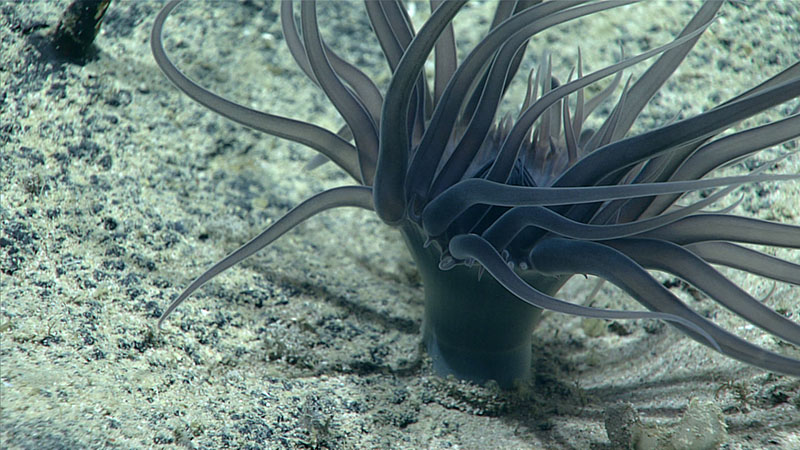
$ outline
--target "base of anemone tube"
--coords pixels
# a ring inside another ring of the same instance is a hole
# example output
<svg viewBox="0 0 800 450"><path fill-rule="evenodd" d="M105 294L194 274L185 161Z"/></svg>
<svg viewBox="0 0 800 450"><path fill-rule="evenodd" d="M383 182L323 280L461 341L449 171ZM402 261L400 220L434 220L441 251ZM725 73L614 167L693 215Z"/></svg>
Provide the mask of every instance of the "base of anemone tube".
<svg viewBox="0 0 800 450"><path fill-rule="evenodd" d="M540 319L542 310L526 303L507 291L486 272L479 279L477 267L457 266L445 271L438 269L439 252L431 247L424 249L418 230L403 228L403 234L423 280L425 295L425 313L423 321L423 336L427 351L433 361L434 371L441 376L453 375L457 378L481 384L493 379L501 387L507 389L514 387L515 381L528 379L530 373L532 332ZM552 294L562 286L567 278L556 278L527 273L520 273L528 282L543 292Z"/></svg>
<svg viewBox="0 0 800 450"><path fill-rule="evenodd" d="M502 350L480 351L460 345L451 345L438 339L432 326L427 326L425 330L424 341L428 354L431 358L434 372L438 375L444 377L452 375L458 379L470 381L480 385L486 384L490 380L494 380L502 389L510 389L518 382L527 380L530 376L531 356L531 338L526 339L515 348Z"/></svg>

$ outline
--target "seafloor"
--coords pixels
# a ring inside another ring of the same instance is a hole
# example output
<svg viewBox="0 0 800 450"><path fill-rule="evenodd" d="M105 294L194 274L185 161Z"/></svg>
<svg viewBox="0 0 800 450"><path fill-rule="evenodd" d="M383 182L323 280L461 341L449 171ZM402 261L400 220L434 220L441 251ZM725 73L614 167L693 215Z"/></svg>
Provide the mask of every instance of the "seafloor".
<svg viewBox="0 0 800 450"><path fill-rule="evenodd" d="M534 382L512 394L437 378L419 348L423 288L398 234L365 211L339 210L314 218L198 292L157 331L154 324L166 306L192 278L314 192L350 181L331 164L309 173L302 169L314 152L233 124L187 99L162 76L150 55L149 32L160 3L114 0L97 41L95 57L83 65L48 61L33 44L56 24L68 1L4 1L0 10L0 448L42 449L59 448L616 448L633 443L615 424L626 425L681 448L699 448L698 434L729 449L800 448L800 379L768 373L725 358L657 322L594 322L552 313L536 331ZM337 129L341 123L321 92L301 75L283 44L275 1L187 2L167 24L167 47L180 66L204 85L248 105ZM642 118L643 127L701 111L740 92L800 59L799 2L731 2ZM649 2L561 27L533 40L529 56L552 53L556 74L565 79L580 47L588 71L619 58L620 44L628 55L670 40L697 6L682 2ZM322 33L332 45L385 87L389 78L359 2L321 4ZM742 188L727 203L741 199L735 212L795 224L800 221L800 183L767 184ZM664 277L691 306L753 342L798 357L800 352L737 320L708 299ZM800 318L800 289L732 272L728 274L752 293L793 318ZM458 42L465 49L476 42L491 18L491 5L474 4L459 15ZM595 306L638 308L637 304L604 285ZM581 302L595 285L579 276L564 289L563 296ZM780 173L800 173L800 157L794 155L780 164ZM787 115L797 101L767 115L773 119ZM786 251L782 256L797 262L799 253ZM515 99L525 94L519 82ZM422 20L422 5L413 17Z"/></svg>

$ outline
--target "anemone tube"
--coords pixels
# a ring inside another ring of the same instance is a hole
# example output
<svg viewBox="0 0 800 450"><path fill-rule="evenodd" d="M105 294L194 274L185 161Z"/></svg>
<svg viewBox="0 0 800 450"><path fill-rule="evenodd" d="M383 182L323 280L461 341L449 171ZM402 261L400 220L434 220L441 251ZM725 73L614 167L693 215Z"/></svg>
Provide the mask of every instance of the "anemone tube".
<svg viewBox="0 0 800 450"><path fill-rule="evenodd" d="M576 74L561 85L552 74L546 58L528 78L528 92L517 118L498 118L498 106L520 66L529 40L543 30L636 1L499 2L489 33L458 63L452 21L465 2L433 0L431 18L416 32L402 2L366 2L366 11L393 76L384 93L360 70L339 56L320 36L314 1L301 3L298 29L292 1L281 4L281 21L286 42L299 67L329 98L347 124L335 133L312 124L247 108L207 91L181 73L167 57L161 39L164 22L180 0L173 0L157 15L151 38L153 55L166 77L191 98L235 122L309 146L321 154L309 166L332 162L349 174L358 184L325 191L305 201L196 279L170 304L158 324L205 282L266 246L304 220L328 209L349 206L374 210L383 221L399 229L423 279L425 296L424 340L436 372L480 383L493 379L505 388L528 376L531 362L531 333L544 309L605 319L663 319L700 343L739 360L778 373L800 375L800 361L755 345L723 329L691 309L647 272L654 269L682 278L737 315L788 343L800 346L800 326L761 303L713 268L712 264L732 267L785 283L800 284L800 265L740 244L800 249L800 227L707 210L743 183L797 180L800 174L767 174L768 163L743 176L703 178L720 168L800 136L800 115L796 109L782 120L720 137L721 133L753 115L800 98L800 64L793 65L746 92L703 113L635 135L628 135L636 118L714 20L722 2L704 3L674 41L585 75L579 55ZM574 274L594 274L616 285L651 311L622 311L592 308L553 297ZM617 88L623 70L648 59L655 60L635 82L627 81L611 113L597 130L587 128L586 117ZM596 97L584 99L584 87L613 75L613 82ZM423 74L423 65L432 51L436 57L433 84ZM686 193L713 188L715 192L699 200L688 198Z"/></svg>

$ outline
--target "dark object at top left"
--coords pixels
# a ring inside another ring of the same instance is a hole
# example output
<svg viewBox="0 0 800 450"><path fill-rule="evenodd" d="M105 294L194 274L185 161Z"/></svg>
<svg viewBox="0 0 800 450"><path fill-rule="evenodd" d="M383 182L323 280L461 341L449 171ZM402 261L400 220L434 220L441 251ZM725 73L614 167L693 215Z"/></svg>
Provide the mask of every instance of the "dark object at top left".
<svg viewBox="0 0 800 450"><path fill-rule="evenodd" d="M93 54L93 42L99 30L104 16L111 0L75 0L68 7L62 16L54 32L49 37L47 56L51 56L80 64L85 63Z"/></svg>

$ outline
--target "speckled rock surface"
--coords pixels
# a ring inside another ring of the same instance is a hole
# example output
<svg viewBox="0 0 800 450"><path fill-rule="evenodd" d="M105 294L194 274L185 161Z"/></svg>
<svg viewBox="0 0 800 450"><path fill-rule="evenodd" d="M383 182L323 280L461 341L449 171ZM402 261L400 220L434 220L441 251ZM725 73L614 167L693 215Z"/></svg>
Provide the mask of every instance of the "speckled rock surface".
<svg viewBox="0 0 800 450"><path fill-rule="evenodd" d="M591 323L552 313L536 331L534 384L511 394L434 377L419 347L422 287L398 233L365 211L335 210L308 221L256 256L210 283L179 309L159 332L154 323L165 307L193 277L315 192L350 181L330 164L310 173L302 170L313 151L232 124L181 95L161 74L150 56L149 32L160 2L114 0L96 43L98 55L82 66L44 60L30 38L53 27L69 1L0 3L0 420L0 447L13 449L86 448L612 448L627 445L617 437L612 445L604 424L604 412L621 403L630 404L639 420L648 427L679 425L692 398L716 404L728 429L722 449L800 448L800 380L766 373L720 356L657 322ZM166 47L179 66L202 84L248 105L336 129L341 123L325 96L301 76L283 44L275 1L191 2L167 22ZM726 3L720 17L641 119L642 127L698 112L738 93L799 59L798 2ZM696 4L647 2L562 27L533 41L531 57L550 50L557 73L566 78L580 44L588 71L618 58L620 41L628 55L667 41L687 21ZM323 3L324 36L385 88L389 78L360 3ZM745 187L738 212L787 223L800 223L800 182ZM798 351L737 320L714 304L673 283L673 290L697 309L754 342L798 357ZM457 40L466 47L477 41L491 18L492 5L474 4L461 14ZM800 288L777 284L767 303L800 319ZM774 284L730 271L729 276L758 297L767 296ZM637 308L635 303L606 285L595 302L597 306ZM595 284L576 277L562 295L580 302ZM794 155L782 164L783 173L800 173L800 157ZM786 115L797 102L767 115L774 118ZM798 252L782 252L783 257L798 261ZM421 5L414 20L424 20Z"/></svg>

